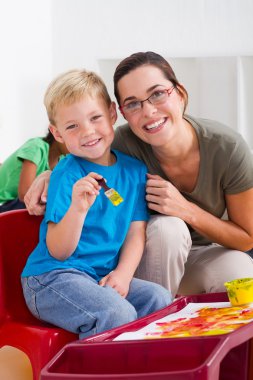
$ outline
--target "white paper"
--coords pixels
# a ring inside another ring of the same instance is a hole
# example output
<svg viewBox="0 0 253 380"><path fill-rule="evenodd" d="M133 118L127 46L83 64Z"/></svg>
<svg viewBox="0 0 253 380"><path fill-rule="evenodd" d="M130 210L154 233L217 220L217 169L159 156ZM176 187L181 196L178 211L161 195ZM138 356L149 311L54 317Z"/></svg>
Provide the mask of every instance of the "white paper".
<svg viewBox="0 0 253 380"><path fill-rule="evenodd" d="M157 323L162 322L170 322L177 319L182 318L193 318L197 316L197 312L201 309L206 307L211 308L224 308L231 307L230 302L213 302L211 303L190 303L185 307L176 313L170 314L160 319L155 321L140 329L136 331L123 333L117 336L113 341L130 340L134 340L147 339L147 334L157 332ZM253 303L251 306L246 307L244 309L253 308ZM247 323L253 321L252 319L244 322Z"/></svg>

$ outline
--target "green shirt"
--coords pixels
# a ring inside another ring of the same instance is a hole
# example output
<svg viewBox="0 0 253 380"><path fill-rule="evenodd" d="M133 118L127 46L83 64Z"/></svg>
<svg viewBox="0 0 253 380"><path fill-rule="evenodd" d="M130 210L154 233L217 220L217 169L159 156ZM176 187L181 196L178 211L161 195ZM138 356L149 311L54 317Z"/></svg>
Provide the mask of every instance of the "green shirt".
<svg viewBox="0 0 253 380"><path fill-rule="evenodd" d="M28 160L34 163L37 167L36 176L46 170L50 169L48 164L49 144L39 137L35 138L31 138L26 142L17 150L6 159L0 167L0 203L4 203L11 200L18 198L18 188L20 175L22 167L23 160Z"/></svg>
<svg viewBox="0 0 253 380"><path fill-rule="evenodd" d="M236 194L247 190L253 187L253 161L251 152L248 146L240 134L218 122L205 119L201 119L185 116L185 118L192 126L195 130L199 141L200 153L200 166L198 179L194 190L190 193L186 192L182 192L185 198L217 217L222 218L226 209L225 194ZM170 180L162 170L158 161L153 153L150 145L142 141L132 133L128 125L116 128L115 139L112 147L140 159L145 162L151 174L157 174L167 180ZM193 243L195 245L209 244L211 242L196 232L189 226Z"/></svg>

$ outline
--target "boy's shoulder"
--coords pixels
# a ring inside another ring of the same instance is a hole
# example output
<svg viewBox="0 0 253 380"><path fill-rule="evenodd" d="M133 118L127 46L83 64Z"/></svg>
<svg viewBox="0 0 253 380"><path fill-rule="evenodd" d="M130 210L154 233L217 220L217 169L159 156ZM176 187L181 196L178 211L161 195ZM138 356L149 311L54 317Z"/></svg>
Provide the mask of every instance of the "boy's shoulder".
<svg viewBox="0 0 253 380"><path fill-rule="evenodd" d="M71 154L69 154L61 160L56 166L53 171L55 177L61 178L61 179L69 177L70 178L75 178L77 179L85 175L85 172L94 171L100 171L92 166L92 162L88 162L84 159L75 156ZM117 171L124 167L129 171L137 173L147 172L147 168L145 164L140 160L129 155L113 149L112 152L116 155L117 159Z"/></svg>
<svg viewBox="0 0 253 380"><path fill-rule="evenodd" d="M140 160L127 154L122 152L115 149L112 151L116 153L116 155L120 161L120 163L124 163L124 162L134 167L145 168L146 168L146 166L143 161Z"/></svg>
<svg viewBox="0 0 253 380"><path fill-rule="evenodd" d="M65 157L60 160L53 170L53 173L56 175L61 176L65 176L69 174L74 174L75 172L79 172L80 168L80 166L78 163L78 161L75 156L71 154L67 154Z"/></svg>

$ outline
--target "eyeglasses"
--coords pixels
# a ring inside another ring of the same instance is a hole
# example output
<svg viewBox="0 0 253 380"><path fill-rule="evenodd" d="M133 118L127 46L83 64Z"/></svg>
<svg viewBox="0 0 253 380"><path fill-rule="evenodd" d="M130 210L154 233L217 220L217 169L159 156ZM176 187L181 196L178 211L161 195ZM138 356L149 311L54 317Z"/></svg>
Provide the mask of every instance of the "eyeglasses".
<svg viewBox="0 0 253 380"><path fill-rule="evenodd" d="M175 87L173 85L171 88L162 90L157 90L152 93L147 99L141 100L134 100L127 103L122 106L118 107L124 115L131 115L136 113L140 111L143 107L143 103L146 101L153 105L158 105L164 103L171 94Z"/></svg>

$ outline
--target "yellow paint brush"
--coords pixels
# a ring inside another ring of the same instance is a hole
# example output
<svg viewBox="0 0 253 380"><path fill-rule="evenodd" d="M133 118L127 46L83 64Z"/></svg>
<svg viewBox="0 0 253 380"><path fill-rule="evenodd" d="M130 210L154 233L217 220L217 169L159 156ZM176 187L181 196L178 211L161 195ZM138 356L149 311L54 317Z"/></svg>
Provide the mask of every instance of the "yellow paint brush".
<svg viewBox="0 0 253 380"><path fill-rule="evenodd" d="M118 192L114 189L107 186L104 178L97 180L97 181L100 186L104 189L104 193L107 198L111 201L114 206L118 206L122 201L123 203L123 199Z"/></svg>

